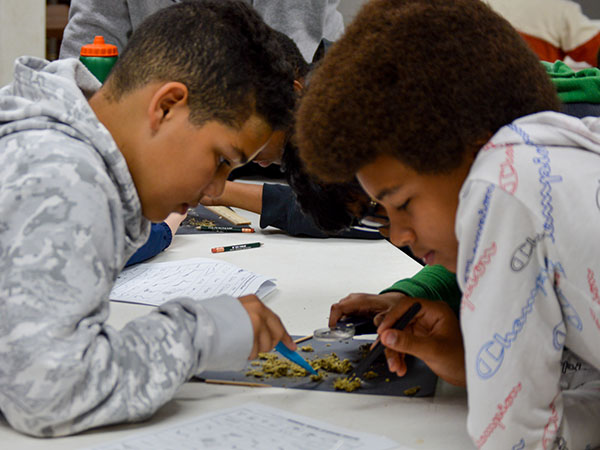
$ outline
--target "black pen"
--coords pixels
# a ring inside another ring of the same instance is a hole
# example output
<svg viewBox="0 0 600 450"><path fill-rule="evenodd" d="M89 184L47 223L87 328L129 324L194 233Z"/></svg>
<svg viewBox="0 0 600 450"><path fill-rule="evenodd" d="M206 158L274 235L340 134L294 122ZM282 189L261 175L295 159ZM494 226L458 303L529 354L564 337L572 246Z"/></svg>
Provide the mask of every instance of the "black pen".
<svg viewBox="0 0 600 450"><path fill-rule="evenodd" d="M363 374L384 351L385 347L380 340L366 357L356 368L353 375L360 378ZM421 303L416 302L398 319L392 328L399 330L404 329L421 309Z"/></svg>

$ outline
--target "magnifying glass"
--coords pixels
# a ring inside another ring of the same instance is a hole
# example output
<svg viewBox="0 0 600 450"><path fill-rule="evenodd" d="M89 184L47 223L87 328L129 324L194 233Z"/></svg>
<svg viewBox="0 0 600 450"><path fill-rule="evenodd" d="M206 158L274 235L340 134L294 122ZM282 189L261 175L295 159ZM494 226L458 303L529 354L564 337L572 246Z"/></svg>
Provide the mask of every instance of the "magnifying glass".
<svg viewBox="0 0 600 450"><path fill-rule="evenodd" d="M353 316L348 316L338 321L335 327L321 328L314 331L313 335L313 339L329 342L349 340L356 335L371 334L375 334L377 329L371 317Z"/></svg>
<svg viewBox="0 0 600 450"><path fill-rule="evenodd" d="M313 339L321 341L329 342L338 341L343 341L351 339L355 334L355 328L354 324L350 323L346 324L341 324L339 323L334 327L323 328L317 329L313 332Z"/></svg>

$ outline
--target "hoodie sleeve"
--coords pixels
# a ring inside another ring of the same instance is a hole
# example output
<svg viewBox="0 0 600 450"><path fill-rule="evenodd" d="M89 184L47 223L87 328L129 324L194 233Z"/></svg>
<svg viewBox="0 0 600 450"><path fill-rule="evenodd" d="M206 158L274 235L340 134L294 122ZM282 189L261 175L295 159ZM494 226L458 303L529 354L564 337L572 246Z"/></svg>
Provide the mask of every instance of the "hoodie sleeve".
<svg viewBox="0 0 600 450"><path fill-rule="evenodd" d="M570 310L560 288L568 283L561 262L550 256L551 240L530 210L516 198L496 185L481 181L471 181L463 191L457 216L457 236L460 243L457 276L462 289L461 320L465 352L469 410L467 428L477 448L491 449L498 448L516 449L533 448L585 448L589 444L597 444L597 424L600 417L600 395L598 391L598 374L591 366L584 381L569 382L563 376L563 367L579 363L568 360L569 351L564 347L564 337L573 331L574 318L568 315ZM586 400L577 404L577 398Z"/></svg>
<svg viewBox="0 0 600 450"><path fill-rule="evenodd" d="M110 307L108 296L114 281L126 258L122 203L112 180L101 162L81 155L91 152L81 144L67 151L74 141L55 131L14 133L13 138L3 138L0 157L0 277L0 407L8 422L18 431L36 436L57 436L71 434L98 426L145 419L171 398L182 383L206 369L243 368L253 343L252 324L239 300L226 296L200 301L188 298L169 301L151 313L128 323L121 331L106 325ZM44 151L53 145L56 152Z"/></svg>
<svg viewBox="0 0 600 450"><path fill-rule="evenodd" d="M133 30L128 7L126 0L71 0L69 11L69 20L65 29L60 51L60 59L73 57L78 58L82 46L93 42L95 35L104 36L105 42L116 46L121 54Z"/></svg>
<svg viewBox="0 0 600 450"><path fill-rule="evenodd" d="M126 266L130 266L149 259L166 249L172 243L172 233L170 228L165 221L151 224L150 234L145 244L137 250L131 258L127 261Z"/></svg>

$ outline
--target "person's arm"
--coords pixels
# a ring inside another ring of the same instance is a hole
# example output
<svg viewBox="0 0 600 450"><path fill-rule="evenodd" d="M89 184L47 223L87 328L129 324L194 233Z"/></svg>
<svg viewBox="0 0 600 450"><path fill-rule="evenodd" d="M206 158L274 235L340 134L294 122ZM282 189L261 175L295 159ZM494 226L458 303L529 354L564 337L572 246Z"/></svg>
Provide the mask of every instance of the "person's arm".
<svg viewBox="0 0 600 450"><path fill-rule="evenodd" d="M131 258L127 262L125 266L127 267L149 259L158 254L168 247L172 240L172 233L169 226L164 222L152 224L150 234L145 244L137 250Z"/></svg>
<svg viewBox="0 0 600 450"><path fill-rule="evenodd" d="M225 206L241 208L258 214L262 214L263 202L263 185L231 181L226 181L222 195L218 197L203 197L201 203L206 206Z"/></svg>
<svg viewBox="0 0 600 450"><path fill-rule="evenodd" d="M415 298L442 301L449 305L457 317L460 309L461 294L456 279L456 275L439 265L424 267L411 278L402 279L383 291L379 295L364 293L352 293L342 299L331 307L329 322L329 326L333 327L343 316L349 316L353 315L373 317L374 325L379 325L384 318L386 314L401 303L412 303L411 298Z"/></svg>
<svg viewBox="0 0 600 450"><path fill-rule="evenodd" d="M322 38L326 38L331 41L335 41L344 32L344 26L342 14L337 9L340 0L331 0L315 2L299 2L295 0L253 0L252 4L268 25L278 30L284 31L287 35L293 38L304 58L308 62L312 61L313 57Z"/></svg>
<svg viewBox="0 0 600 450"><path fill-rule="evenodd" d="M264 184L262 198L262 212L260 220L261 229L271 226L281 229L291 236L303 236L317 238L327 238L332 237L358 239L374 239L378 240L384 238L378 231L368 231L351 228L334 234L321 230L312 217L304 212L297 200L295 193L289 185L273 184Z"/></svg>
<svg viewBox="0 0 600 450"><path fill-rule="evenodd" d="M5 156L0 164L1 232L0 289L4 294L0 306L0 348L0 393L2 413L11 426L24 433L39 436L57 436L75 433L98 426L146 419L173 396L180 385L192 376L206 370L241 369L252 354L272 348L280 338L294 347L279 319L255 297L243 301L227 296L199 301L189 298L171 300L146 315L131 321L119 331L106 324L110 308L108 298L114 280L128 256L124 220L135 230L138 211L124 209L120 194L95 157L90 157L85 164L79 160L90 150L79 144L71 151L61 135L59 150L44 158L37 147L29 151L25 140L20 141L19 152L32 154L26 172L19 168L19 158ZM48 147L50 136L44 135L44 145Z"/></svg>
<svg viewBox="0 0 600 450"><path fill-rule="evenodd" d="M150 234L145 244L137 250L131 258L126 262L126 267L146 260L158 254L167 248L172 243L172 238L175 234L181 223L185 218L187 214L171 213L165 220L164 222L152 224Z"/></svg>
<svg viewBox="0 0 600 450"><path fill-rule="evenodd" d="M294 192L288 185L276 184L255 184L227 181L222 196L215 198L204 197L201 202L208 206L225 206L236 207L260 214L260 225L262 229L271 226L281 229L292 236L302 236L323 238L330 237L373 239L383 239L378 233L355 230L347 230L335 235L331 235L321 230L310 216L304 214L297 202Z"/></svg>
<svg viewBox="0 0 600 450"><path fill-rule="evenodd" d="M400 280L381 292L382 294L390 292L401 292L406 294L411 297L428 299L433 300L441 300L445 302L458 314L461 298L461 293L456 279L456 275L440 265L425 266L416 274L413 277Z"/></svg>
<svg viewBox="0 0 600 450"><path fill-rule="evenodd" d="M324 238L329 236L326 233L319 229L312 218L304 214L298 204L294 193L290 186L277 184L264 184L263 189L263 193L262 212L260 220L261 229L271 226L281 229L293 236L297 236L302 235L306 236Z"/></svg>
<svg viewBox="0 0 600 450"><path fill-rule="evenodd" d="M132 30L131 18L126 0L71 0L69 11L69 20L64 31L60 52L60 58L79 57L81 46L92 43L96 34L104 37L106 43L117 45L120 54L125 47Z"/></svg>
<svg viewBox="0 0 600 450"><path fill-rule="evenodd" d="M477 447L511 448L522 441L528 447L556 448L558 440L563 439L569 448L584 448L596 427L600 403L596 400L593 408L583 404L578 415L576 405L565 410L565 387L561 382L561 362L568 325L556 287L563 284L562 277L573 275L562 272L561 262L555 260L551 238L539 238L529 253L526 249L516 252L543 230L539 212L530 210L523 202L495 185L472 181L461 199L456 228L460 244L457 277L464 293L461 314L461 325L464 339L467 382L469 398L468 431ZM528 189L522 182L518 189Z"/></svg>
<svg viewBox="0 0 600 450"><path fill-rule="evenodd" d="M575 61L585 61L593 67L598 67L598 61L597 57L600 46L600 27L591 21L588 17L584 15L579 4L568 1L563 1L561 7L563 10L560 15L563 22L558 31L561 36L561 45L566 55L570 57Z"/></svg>

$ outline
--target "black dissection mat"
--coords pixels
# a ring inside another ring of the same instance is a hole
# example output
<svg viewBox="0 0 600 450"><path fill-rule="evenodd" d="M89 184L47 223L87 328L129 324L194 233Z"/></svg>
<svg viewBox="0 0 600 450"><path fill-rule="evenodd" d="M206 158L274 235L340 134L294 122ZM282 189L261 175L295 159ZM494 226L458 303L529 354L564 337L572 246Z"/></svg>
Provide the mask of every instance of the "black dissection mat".
<svg viewBox="0 0 600 450"><path fill-rule="evenodd" d="M210 231L202 231L196 228L201 225L216 226L232 226L232 223L226 219L211 211L202 205L198 205L197 207L189 209L187 217L181 224L176 233L181 235L190 234L196 234L213 233Z"/></svg>
<svg viewBox="0 0 600 450"><path fill-rule="evenodd" d="M406 357L408 369L407 374L402 378L388 371L384 355L372 365L370 371L375 372L370 379L363 379L360 387L352 392L362 394L426 397L434 395L437 380L437 376L420 360L410 356ZM279 387L312 390L346 392L335 389L333 385L336 379L351 377L352 371L346 374L328 373L319 368L319 372L328 375L319 381L312 381L310 376L256 377L247 373L262 369L258 362L262 360L255 360L249 362L245 369L238 371L204 372L200 376L207 380L259 383ZM366 345L370 345L373 340L353 339L347 341L325 342L312 339L298 344L298 353L310 362L315 359L328 357L334 352L341 360L348 359L354 368L364 358ZM302 351L301 347L310 346L315 351ZM281 359L285 359L278 353L274 352Z"/></svg>

